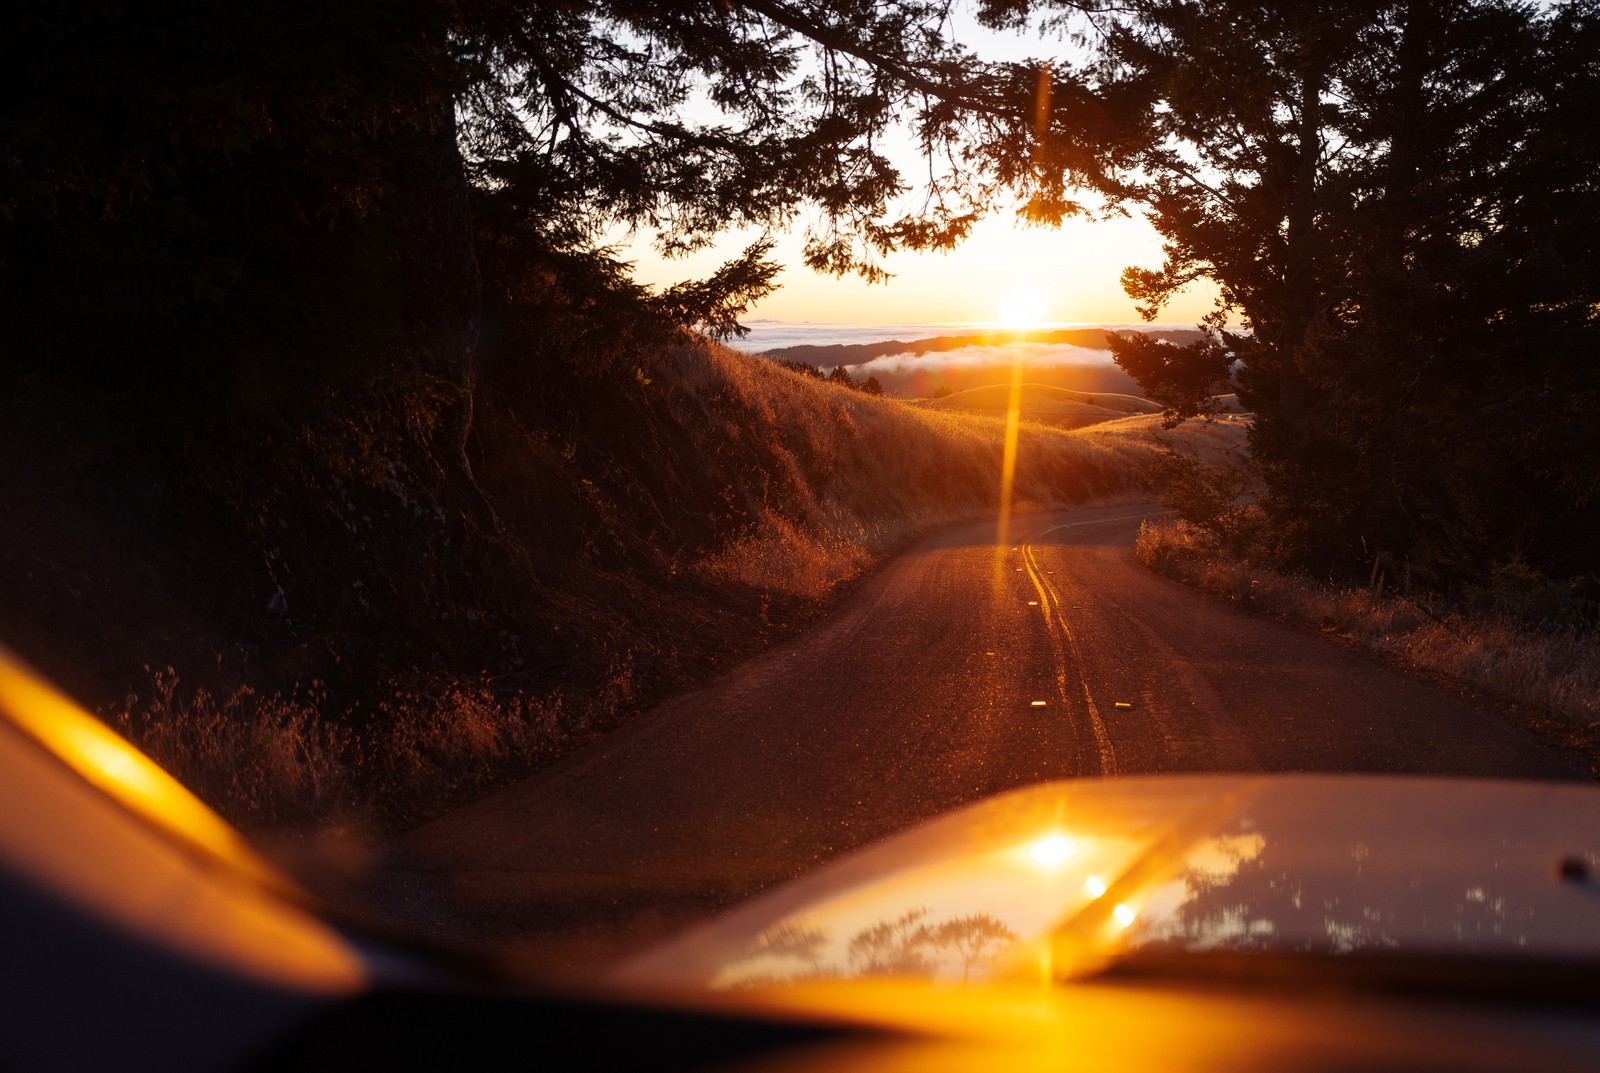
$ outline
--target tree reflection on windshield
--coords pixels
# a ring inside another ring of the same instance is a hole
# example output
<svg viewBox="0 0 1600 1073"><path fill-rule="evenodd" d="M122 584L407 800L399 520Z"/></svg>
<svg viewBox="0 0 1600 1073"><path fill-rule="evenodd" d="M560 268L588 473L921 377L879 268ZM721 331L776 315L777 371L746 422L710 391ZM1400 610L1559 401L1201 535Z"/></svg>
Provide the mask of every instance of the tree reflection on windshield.
<svg viewBox="0 0 1600 1073"><path fill-rule="evenodd" d="M729 968L728 986L749 987L806 980L868 977L959 978L963 984L996 961L1019 941L1015 933L997 918L982 912L929 923L927 909L918 908L860 929L843 946L844 960L827 957L833 944L826 930L787 923L758 936Z"/></svg>
<svg viewBox="0 0 1600 1073"><path fill-rule="evenodd" d="M1565 898L1551 878L1552 851L1515 832L1515 820L1440 803L1409 823L1377 822L1320 812L1312 801L1275 811L1264 828L1251 813L1238 817L1224 832L1200 841L1183 857L1181 872L1150 891L1125 942L1133 949L1197 952L1217 950L1338 954L1389 949L1547 953L1572 952L1575 929L1590 942L1600 942L1600 918L1586 902ZM1467 858L1458 847L1495 845L1492 855ZM1435 835L1420 852L1415 827L1425 823ZM1329 838L1334 825L1362 832L1361 837Z"/></svg>

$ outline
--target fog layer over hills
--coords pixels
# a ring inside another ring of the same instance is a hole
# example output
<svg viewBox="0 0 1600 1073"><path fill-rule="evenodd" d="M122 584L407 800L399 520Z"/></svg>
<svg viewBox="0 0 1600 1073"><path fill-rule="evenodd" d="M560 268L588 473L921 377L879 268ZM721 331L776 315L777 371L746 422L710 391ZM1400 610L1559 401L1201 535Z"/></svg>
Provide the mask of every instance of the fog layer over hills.
<svg viewBox="0 0 1600 1073"><path fill-rule="evenodd" d="M1027 381L1080 390L1143 394L1131 378L1113 363L1105 340L1107 332L1138 330L1181 345L1199 337L1193 329L1137 328L1121 325L1056 327L1021 331L988 325L845 325L756 321L740 346L776 360L808 363L826 372L843 365L858 382L874 376L888 394L900 397L927 397L945 389L956 391L1007 381L1018 361L1025 367Z"/></svg>

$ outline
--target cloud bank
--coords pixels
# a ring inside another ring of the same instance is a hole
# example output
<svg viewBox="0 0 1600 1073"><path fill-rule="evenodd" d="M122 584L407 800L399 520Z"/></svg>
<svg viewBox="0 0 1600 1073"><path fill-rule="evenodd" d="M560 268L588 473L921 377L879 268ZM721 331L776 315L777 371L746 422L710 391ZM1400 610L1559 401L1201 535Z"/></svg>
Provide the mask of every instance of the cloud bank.
<svg viewBox="0 0 1600 1073"><path fill-rule="evenodd" d="M1018 361L1029 368L1052 366L1113 365L1109 350L1059 344L1014 343L1000 346L971 346L942 352L908 353L882 356L845 368L857 379L886 375L904 376L919 372L932 373L955 369L1009 368Z"/></svg>

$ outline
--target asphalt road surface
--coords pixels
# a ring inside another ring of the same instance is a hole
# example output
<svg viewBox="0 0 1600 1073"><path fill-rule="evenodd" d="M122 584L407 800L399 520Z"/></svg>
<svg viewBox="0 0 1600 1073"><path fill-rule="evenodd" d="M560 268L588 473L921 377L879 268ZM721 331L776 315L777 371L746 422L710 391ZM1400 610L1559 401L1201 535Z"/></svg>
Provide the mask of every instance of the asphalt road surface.
<svg viewBox="0 0 1600 1073"><path fill-rule="evenodd" d="M1249 615L1140 569L1131 554L1140 519L1156 508L1120 505L1022 517L1002 546L991 522L936 534L865 581L823 623L704 688L645 714L584 753L410 834L393 845L390 863L371 878L378 898L408 926L525 957L565 977L589 972L830 858L964 803L1043 779L1193 772L1373 772L1552 778L1585 777L1579 758L1542 741L1511 714L1402 672L1315 634Z"/></svg>

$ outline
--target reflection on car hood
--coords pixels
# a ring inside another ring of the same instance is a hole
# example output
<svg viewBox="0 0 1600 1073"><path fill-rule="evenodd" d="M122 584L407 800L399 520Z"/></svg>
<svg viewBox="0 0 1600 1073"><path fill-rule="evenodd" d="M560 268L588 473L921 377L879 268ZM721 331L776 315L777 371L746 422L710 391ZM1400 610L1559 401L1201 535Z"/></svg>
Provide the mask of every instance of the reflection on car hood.
<svg viewBox="0 0 1600 1073"><path fill-rule="evenodd" d="M1360 776L1193 776L1050 783L993 798L856 853L627 963L615 975L621 985L722 990L816 979L906 975L959 982L985 978L1065 978L1089 972L1126 953L1245 951L1339 955L1360 952L1550 959L1600 959L1600 888L1588 875L1600 861L1600 788L1507 782Z"/></svg>

